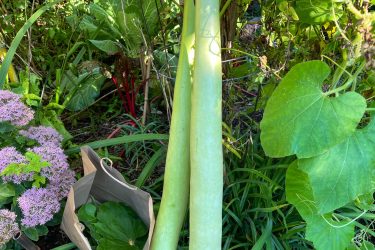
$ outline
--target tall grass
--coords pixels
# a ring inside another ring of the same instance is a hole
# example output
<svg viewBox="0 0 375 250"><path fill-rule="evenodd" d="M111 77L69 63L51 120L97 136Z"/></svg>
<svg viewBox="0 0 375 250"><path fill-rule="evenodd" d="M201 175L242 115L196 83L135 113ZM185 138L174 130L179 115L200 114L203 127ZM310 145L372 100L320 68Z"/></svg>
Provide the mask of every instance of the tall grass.
<svg viewBox="0 0 375 250"><path fill-rule="evenodd" d="M271 159L264 156L259 143L259 139L256 135L252 137L251 144L249 140L241 145L243 153L241 159L229 152L225 156L225 176L223 214L223 249L306 249L310 246L308 242L304 241L303 234L305 228L305 224L293 207L286 202L285 195L285 174L288 164L293 159L287 158L276 162Z"/></svg>

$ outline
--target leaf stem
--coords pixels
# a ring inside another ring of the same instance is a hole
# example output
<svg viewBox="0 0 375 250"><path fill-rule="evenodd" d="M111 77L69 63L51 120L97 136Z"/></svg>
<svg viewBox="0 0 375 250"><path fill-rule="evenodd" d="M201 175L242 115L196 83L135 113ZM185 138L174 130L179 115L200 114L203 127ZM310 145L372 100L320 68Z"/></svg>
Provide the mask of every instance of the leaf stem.
<svg viewBox="0 0 375 250"><path fill-rule="evenodd" d="M354 74L352 75L347 71L345 70L346 73L350 75L350 76L346 83L339 87L332 90L328 91L323 94L326 96L328 96L332 94L336 94L340 92L341 91L345 90L351 86L352 82L356 79L360 72L362 72L363 69L365 65L365 61L363 59L362 62ZM340 66L335 63L338 67L342 67ZM323 54L322 58L324 56Z"/></svg>
<svg viewBox="0 0 375 250"><path fill-rule="evenodd" d="M220 14L220 19L222 17L227 9L230 5L232 1L233 0L227 0L221 10L219 16Z"/></svg>
<svg viewBox="0 0 375 250"><path fill-rule="evenodd" d="M326 223L330 225L331 227L336 228L342 228L347 226L353 223L362 216L367 213L367 210L364 211L359 215L355 218L351 220L347 223L339 226L334 225L327 220L324 216L325 215L321 215L323 219L324 219Z"/></svg>

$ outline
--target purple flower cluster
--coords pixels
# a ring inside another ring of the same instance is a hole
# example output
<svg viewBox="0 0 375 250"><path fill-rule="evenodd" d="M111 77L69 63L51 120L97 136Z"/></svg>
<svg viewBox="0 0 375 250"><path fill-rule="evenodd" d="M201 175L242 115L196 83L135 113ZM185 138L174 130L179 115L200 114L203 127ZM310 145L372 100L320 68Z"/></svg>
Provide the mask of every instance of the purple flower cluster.
<svg viewBox="0 0 375 250"><path fill-rule="evenodd" d="M24 126L28 124L33 118L34 113L31 109L21 102L20 96L9 91L4 90L0 90L0 122L9 122L13 125L18 126Z"/></svg>
<svg viewBox="0 0 375 250"><path fill-rule="evenodd" d="M1 209L0 212L0 247L8 242L15 235L19 232L19 228L17 223L15 222L16 218L16 214L6 209Z"/></svg>
<svg viewBox="0 0 375 250"><path fill-rule="evenodd" d="M46 161L52 165L44 168L41 170L41 174L50 180L58 181L61 174L68 169L69 169L66 156L61 148L62 147L53 146L51 145L47 146L43 145L41 146L37 146L30 149L30 151L37 154L41 156L44 161Z"/></svg>
<svg viewBox="0 0 375 250"><path fill-rule="evenodd" d="M75 175L74 171L70 170L68 165L67 158L61 146L62 137L55 129L42 126L37 127L31 127L27 130L19 131L24 136L35 140L41 145L28 149L32 152L41 156L43 160L48 162L51 165L42 169L40 174L48 179L48 185L44 188L35 189L35 188L26 191L19 199L20 208L24 217L22 220L22 224L27 227L31 227L44 224L54 216L52 215L59 210L59 201L66 197L75 181ZM51 206L39 206L39 203L51 203Z"/></svg>
<svg viewBox="0 0 375 250"><path fill-rule="evenodd" d="M58 198L57 200L56 194L49 189L45 188L31 188L22 194L18 199L18 204L21 209L23 216L21 223L27 227L33 227L44 224L53 218L54 214L58 212L60 208L60 204Z"/></svg>
<svg viewBox="0 0 375 250"><path fill-rule="evenodd" d="M54 129L50 127L40 126L36 127L30 127L26 130L23 130L19 131L20 134L28 138L35 140L41 145L51 145L59 147L62 140L63 139L61 135Z"/></svg>
<svg viewBox="0 0 375 250"><path fill-rule="evenodd" d="M29 148L28 151L35 153L41 156L43 161L49 162L50 166L42 168L40 174L48 180L46 187L38 188L34 187L24 192L18 199L19 206L23 216L21 223L26 227L32 227L43 224L52 219L54 214L60 210L60 201L68 195L71 187L76 180L74 171L70 170L67 160L67 156L65 155L61 145L62 137L55 129L49 127L39 126L37 127L30 127L25 130L21 130L20 134L26 137L37 141L39 145ZM0 150L0 173L11 163L27 163L27 159L13 147L6 147ZM2 179L5 182L11 182L19 184L25 181L33 181L33 173L25 174L7 176L3 176Z"/></svg>
<svg viewBox="0 0 375 250"><path fill-rule="evenodd" d="M26 163L26 161L25 157L16 150L16 148L12 147L6 147L0 150L0 172L2 172L9 164L14 163ZM25 173L18 175L2 176L1 178L3 182L12 182L18 184L19 184L24 181L31 181L33 176L32 173Z"/></svg>
<svg viewBox="0 0 375 250"><path fill-rule="evenodd" d="M49 189L56 194L58 200L62 200L63 198L67 197L71 187L75 182L75 172L69 169L68 169L60 173L59 177L54 180L50 180L50 182L47 186L46 188Z"/></svg>

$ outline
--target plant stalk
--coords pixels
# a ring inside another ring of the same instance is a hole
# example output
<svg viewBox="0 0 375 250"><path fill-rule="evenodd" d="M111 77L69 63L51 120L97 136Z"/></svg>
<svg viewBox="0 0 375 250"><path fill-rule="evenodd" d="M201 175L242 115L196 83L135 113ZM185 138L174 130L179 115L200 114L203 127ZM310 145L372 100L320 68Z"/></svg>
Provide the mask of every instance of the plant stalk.
<svg viewBox="0 0 375 250"><path fill-rule="evenodd" d="M173 250L177 249L178 242L185 215L187 210L189 194L189 175L190 171L189 166L190 157L189 148L190 135L191 91L192 75L191 73L193 61L194 29L194 4L193 0L185 0L183 25L182 38L174 93L173 110L171 123L169 144L168 147L162 199L151 244L151 249L156 250Z"/></svg>
<svg viewBox="0 0 375 250"><path fill-rule="evenodd" d="M196 19L195 28L196 38L193 85L192 90L192 100L190 148L191 157L190 194L190 238L189 245L191 250L212 250L221 249L222 233L222 208L223 184L222 120L222 72L221 57L220 24L219 17L220 5L219 0L196 0Z"/></svg>

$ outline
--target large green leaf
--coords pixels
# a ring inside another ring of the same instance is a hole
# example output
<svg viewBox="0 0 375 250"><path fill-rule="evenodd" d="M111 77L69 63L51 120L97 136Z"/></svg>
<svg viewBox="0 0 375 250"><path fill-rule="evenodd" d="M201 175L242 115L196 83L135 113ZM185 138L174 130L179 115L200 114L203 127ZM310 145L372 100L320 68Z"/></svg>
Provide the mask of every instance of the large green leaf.
<svg viewBox="0 0 375 250"><path fill-rule="evenodd" d="M86 204L79 209L78 214L80 221L83 221L90 230L91 236L99 243L97 249L120 249L129 250L142 249L144 245L147 236L148 230L143 222L131 208L119 202L109 201L99 205L97 209L94 204Z"/></svg>
<svg viewBox="0 0 375 250"><path fill-rule="evenodd" d="M326 220L325 220L320 216L315 216L310 219L306 220L307 224L306 231L306 238L312 242L317 250L341 250L346 249L351 242L351 240L354 236L354 223L345 226L349 221L345 221L339 222L332 220L330 216L325 216Z"/></svg>
<svg viewBox="0 0 375 250"><path fill-rule="evenodd" d="M348 247L354 234L354 224L345 225L348 221L333 221L330 214L323 215L319 215L316 208L313 194L308 175L302 171L298 169L297 161L294 161L288 168L286 175L286 195L287 201L294 205L307 224L306 233L306 238L312 242L317 250L341 250Z"/></svg>
<svg viewBox="0 0 375 250"><path fill-rule="evenodd" d="M115 12L114 18L125 41L128 48L128 52L130 56L138 56L140 47L144 41L144 37L149 43L148 39L152 39L156 35L158 31L159 22L158 9L161 6L157 6L159 1L151 0L145 0L141 1L137 0L116 0L112 1L112 5Z"/></svg>
<svg viewBox="0 0 375 250"><path fill-rule="evenodd" d="M302 63L296 65L288 72L274 92L267 104L261 124L261 139L262 145L267 155L274 157L282 157L295 154L300 158L306 158L320 154L342 141L354 132L365 111L366 105L365 99L360 95L354 92L348 92L338 97L329 97L322 90L322 83L326 79L330 72L328 65L320 61L310 61Z"/></svg>
<svg viewBox="0 0 375 250"><path fill-rule="evenodd" d="M118 43L110 40L90 40L91 43L96 47L101 50L105 52L109 55L113 55L117 53L122 51L121 46L122 45Z"/></svg>
<svg viewBox="0 0 375 250"><path fill-rule="evenodd" d="M319 213L323 214L334 210L352 201L359 196L370 192L374 190L374 184L371 183L374 179L375 147L375 119L366 128L358 130L341 143L333 147L323 154L312 158L299 160L299 168L307 173L310 179L317 207Z"/></svg>
<svg viewBox="0 0 375 250"><path fill-rule="evenodd" d="M337 3L340 1L334 0L296 0L296 11L300 21L309 24L323 24L330 21L337 19L341 16L342 12L342 3Z"/></svg>
<svg viewBox="0 0 375 250"><path fill-rule="evenodd" d="M79 111L84 109L88 107L93 104L100 93L101 88L105 80L105 76L99 72L99 69L96 69L91 72L85 72L81 74L77 77L71 71L67 71L63 78L62 82L62 86L66 87L69 92L65 99L64 104L68 110L73 111Z"/></svg>
<svg viewBox="0 0 375 250"><path fill-rule="evenodd" d="M127 242L131 241L135 242L136 239L143 236L147 234L148 230L144 224L139 218L137 214L134 211L120 203L114 202L106 202L99 206L97 215L98 223L94 224L97 229L97 232L101 234L104 238L122 240Z"/></svg>

